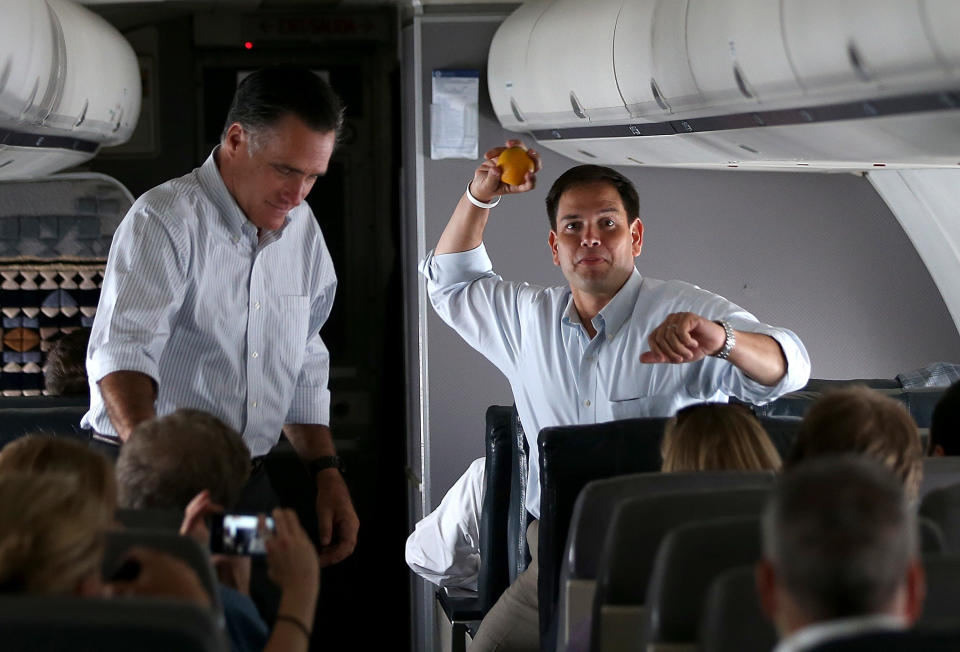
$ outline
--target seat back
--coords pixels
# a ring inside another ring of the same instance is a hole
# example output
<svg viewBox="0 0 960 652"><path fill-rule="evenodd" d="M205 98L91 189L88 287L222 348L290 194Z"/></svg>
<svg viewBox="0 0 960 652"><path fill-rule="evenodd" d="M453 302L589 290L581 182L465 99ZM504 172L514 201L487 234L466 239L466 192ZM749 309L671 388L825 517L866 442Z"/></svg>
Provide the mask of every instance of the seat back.
<svg viewBox="0 0 960 652"><path fill-rule="evenodd" d="M511 406L490 406L486 412L486 450L484 484L485 488L479 526L479 543L481 563L478 575L478 598L477 609L484 613L492 606L509 584L508 547L507 523L510 506L510 486L512 474L512 433L511 429L512 411Z"/></svg>
<svg viewBox="0 0 960 652"><path fill-rule="evenodd" d="M89 439L89 432L80 428L80 421L88 409L88 404L79 405L60 405L53 407L13 407L0 409L0 447L26 434L37 433L60 436L68 436Z"/></svg>
<svg viewBox="0 0 960 652"><path fill-rule="evenodd" d="M923 517L928 518L937 524L944 535L948 551L955 552L960 552L960 483L930 491L927 495L922 498L918 514Z"/></svg>
<svg viewBox="0 0 960 652"><path fill-rule="evenodd" d="M185 602L153 598L127 597L120 599L105 599L53 596L1 596L0 601L0 628L3 650L13 652L58 652L62 650L77 652L167 652L171 650L182 652L224 652L226 648L210 611Z"/></svg>
<svg viewBox="0 0 960 652"><path fill-rule="evenodd" d="M626 475L590 482L582 490L575 504L568 531L566 552L563 557L559 584L560 588L558 617L560 640L565 643L570 640L570 633L578 623L589 620L596 586L597 570L604 542L604 536L616 506L625 499L674 492L708 489L771 488L776 476L771 472L710 471L706 472L647 473Z"/></svg>
<svg viewBox="0 0 960 652"><path fill-rule="evenodd" d="M926 594L922 613L919 620L920 625L930 627L960 627L960 614L957 609L957 605L960 600L960 556L949 554L925 555L922 561L926 574Z"/></svg>
<svg viewBox="0 0 960 652"><path fill-rule="evenodd" d="M108 532L102 569L104 578L110 578L124 562L131 547L138 546L158 550L178 558L189 566L197 575L202 585L210 596L212 609L220 616L221 626L223 609L218 589L216 576L213 569L208 551L191 538L182 536L177 533L159 530L139 529L126 529Z"/></svg>
<svg viewBox="0 0 960 652"><path fill-rule="evenodd" d="M684 645L692 651L696 645L699 623L707 592L713 580L725 571L741 566L755 563L761 556L760 517L732 518L689 523L670 531L660 545L652 569L645 607L646 617L645 638L648 652L677 652Z"/></svg>
<svg viewBox="0 0 960 652"><path fill-rule="evenodd" d="M613 652L620 650L639 650L644 618L643 608L656 552L667 533L678 526L700 520L728 517L758 517L769 496L769 489L737 489L725 491L710 490L685 493L672 493L623 501L616 508L608 531L598 572L597 589L594 601L591 634L591 649Z"/></svg>
<svg viewBox="0 0 960 652"><path fill-rule="evenodd" d="M554 650L557 642L557 610L559 587L558 583L563 554L566 547L567 532L575 501L582 488L590 481L626 474L660 471L660 444L666 418L641 418L586 425L543 428L538 437L541 491L539 537L539 574L538 589L541 650Z"/></svg>
<svg viewBox="0 0 960 652"><path fill-rule="evenodd" d="M762 426L767 433L782 459L787 459L792 449L803 418L794 416L760 416L758 418Z"/></svg>
<svg viewBox="0 0 960 652"><path fill-rule="evenodd" d="M960 456L946 456L942 457L923 457L923 475L919 493L921 498L935 490L960 483Z"/></svg>
<svg viewBox="0 0 960 652"><path fill-rule="evenodd" d="M769 652L777 643L777 633L762 611L755 587L755 572L753 566L744 566L721 573L712 583L706 595L699 628L699 652Z"/></svg>
<svg viewBox="0 0 960 652"><path fill-rule="evenodd" d="M507 522L509 577L510 584L526 569L531 560L526 537L530 516L526 508L526 492L529 469L529 452L527 440L516 408L514 405L511 409L512 463L512 471L510 487L510 504Z"/></svg>

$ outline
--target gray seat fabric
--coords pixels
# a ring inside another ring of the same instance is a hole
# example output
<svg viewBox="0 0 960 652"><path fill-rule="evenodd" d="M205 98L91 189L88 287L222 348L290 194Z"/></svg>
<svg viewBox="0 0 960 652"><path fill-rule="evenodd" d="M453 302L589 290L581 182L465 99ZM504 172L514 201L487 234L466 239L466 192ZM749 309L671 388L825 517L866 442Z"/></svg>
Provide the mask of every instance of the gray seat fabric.
<svg viewBox="0 0 960 652"><path fill-rule="evenodd" d="M656 649L679 644L695 645L700 618L707 592L713 580L723 572L743 565L755 563L761 556L760 517L748 517L735 519L720 519L693 523L679 527L668 533L661 543L654 563L646 600L646 641Z"/></svg>
<svg viewBox="0 0 960 652"><path fill-rule="evenodd" d="M598 572L597 592L594 601L591 634L591 650L601 650L604 639L602 612L624 607L635 607L644 604L655 555L660 543L669 531L681 525L701 520L728 517L758 517L770 494L767 488L758 489L712 490L683 493L673 493L627 500L617 505L608 531ZM634 616L630 616L622 622L632 628ZM640 649L638 639L635 645L621 649Z"/></svg>
<svg viewBox="0 0 960 652"><path fill-rule="evenodd" d="M142 652L225 652L224 641L209 610L183 602L152 598L101 599L55 596L0 596L0 628L3 650L11 652L128 652L133 649Z"/></svg>
<svg viewBox="0 0 960 652"><path fill-rule="evenodd" d="M157 550L171 555L183 561L195 572L204 588L210 594L212 610L220 616L218 624L222 626L222 616L223 610L217 585L217 579L213 569L208 551L192 539L173 532L143 529L127 529L108 532L102 570L105 578L110 578L124 562L131 547L138 546Z"/></svg>
<svg viewBox="0 0 960 652"><path fill-rule="evenodd" d="M763 614L756 591L754 569L752 565L726 571L717 577L708 590L701 616L699 631L699 652L770 652L777 642L777 632Z"/></svg>
<svg viewBox="0 0 960 652"><path fill-rule="evenodd" d="M928 518L937 524L943 533L948 550L955 553L960 553L960 483L931 491L922 499L918 515Z"/></svg>
<svg viewBox="0 0 960 652"><path fill-rule="evenodd" d="M772 472L713 471L709 472L645 473L620 476L588 483L577 498L570 524L560 577L559 633L562 641L567 639L571 631L580 621L589 620L599 561L604 543L603 535L611 520L613 511L622 500L673 492L684 492L703 489L770 488L776 477ZM570 600L570 596L575 593L583 594L579 599Z"/></svg>
<svg viewBox="0 0 960 652"><path fill-rule="evenodd" d="M960 456L945 456L943 457L924 457L923 462L923 475L919 493L921 498L935 490L960 483Z"/></svg>
<svg viewBox="0 0 960 652"><path fill-rule="evenodd" d="M923 559L923 565L926 572L926 596L922 613L918 625L930 627L960 627L960 612L956 609L960 600L960 556L949 553L937 555L926 555Z"/></svg>

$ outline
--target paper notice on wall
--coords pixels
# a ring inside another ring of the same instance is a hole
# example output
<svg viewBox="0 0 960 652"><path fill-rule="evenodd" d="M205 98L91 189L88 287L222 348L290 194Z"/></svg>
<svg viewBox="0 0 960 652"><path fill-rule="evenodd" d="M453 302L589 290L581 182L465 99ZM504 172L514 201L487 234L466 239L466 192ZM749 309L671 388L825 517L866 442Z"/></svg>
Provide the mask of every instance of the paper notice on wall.
<svg viewBox="0 0 960 652"><path fill-rule="evenodd" d="M446 159L455 158L478 159L478 116L479 70L433 70L431 114L431 159Z"/></svg>

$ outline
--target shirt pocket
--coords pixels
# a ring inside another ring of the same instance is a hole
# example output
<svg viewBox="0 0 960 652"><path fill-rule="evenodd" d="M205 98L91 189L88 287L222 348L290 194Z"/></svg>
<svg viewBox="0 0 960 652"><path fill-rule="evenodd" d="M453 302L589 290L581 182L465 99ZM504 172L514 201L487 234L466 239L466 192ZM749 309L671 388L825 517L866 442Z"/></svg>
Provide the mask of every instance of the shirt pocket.
<svg viewBox="0 0 960 652"><path fill-rule="evenodd" d="M680 380L671 365L663 369L650 369L645 373L622 376L620 381L613 384L609 397L611 413L614 419L622 419L655 416L671 416L679 394L684 391Z"/></svg>
<svg viewBox="0 0 960 652"><path fill-rule="evenodd" d="M279 299L279 310L276 316L277 322L277 330L274 335L278 348L280 362L287 370L298 372L303 362L306 344L311 334L308 333L309 323L309 309L308 296L282 295Z"/></svg>

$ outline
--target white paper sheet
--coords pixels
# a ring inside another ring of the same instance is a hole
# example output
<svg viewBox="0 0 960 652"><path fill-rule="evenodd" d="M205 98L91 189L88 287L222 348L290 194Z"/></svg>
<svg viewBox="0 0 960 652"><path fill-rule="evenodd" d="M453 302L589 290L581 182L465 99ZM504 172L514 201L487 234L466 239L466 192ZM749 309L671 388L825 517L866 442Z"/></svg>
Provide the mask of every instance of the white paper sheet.
<svg viewBox="0 0 960 652"><path fill-rule="evenodd" d="M431 114L431 159L444 159L457 158L478 159L478 116L479 70L433 70Z"/></svg>

